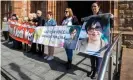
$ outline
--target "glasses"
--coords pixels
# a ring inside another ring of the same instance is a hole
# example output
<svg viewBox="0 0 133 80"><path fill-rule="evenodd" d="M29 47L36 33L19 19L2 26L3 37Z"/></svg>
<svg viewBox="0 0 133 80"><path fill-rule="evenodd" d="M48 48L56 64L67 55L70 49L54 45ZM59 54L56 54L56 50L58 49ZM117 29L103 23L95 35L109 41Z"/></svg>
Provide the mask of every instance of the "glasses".
<svg viewBox="0 0 133 80"><path fill-rule="evenodd" d="M95 31L93 30L97 31L101 31L101 28L94 28L87 30L90 31Z"/></svg>
<svg viewBox="0 0 133 80"><path fill-rule="evenodd" d="M68 11L65 11L65 13L68 13Z"/></svg>

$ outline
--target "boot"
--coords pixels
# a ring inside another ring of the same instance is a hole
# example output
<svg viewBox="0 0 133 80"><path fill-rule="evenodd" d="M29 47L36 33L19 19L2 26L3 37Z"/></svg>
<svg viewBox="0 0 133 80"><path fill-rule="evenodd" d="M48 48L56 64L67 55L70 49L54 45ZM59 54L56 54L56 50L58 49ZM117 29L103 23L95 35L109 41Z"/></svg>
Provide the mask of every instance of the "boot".
<svg viewBox="0 0 133 80"><path fill-rule="evenodd" d="M91 74L91 79L96 79L97 78L96 75L96 69L94 69L92 75Z"/></svg>
<svg viewBox="0 0 133 80"><path fill-rule="evenodd" d="M72 60L68 60L68 62L66 68L67 70L71 69L72 65Z"/></svg>

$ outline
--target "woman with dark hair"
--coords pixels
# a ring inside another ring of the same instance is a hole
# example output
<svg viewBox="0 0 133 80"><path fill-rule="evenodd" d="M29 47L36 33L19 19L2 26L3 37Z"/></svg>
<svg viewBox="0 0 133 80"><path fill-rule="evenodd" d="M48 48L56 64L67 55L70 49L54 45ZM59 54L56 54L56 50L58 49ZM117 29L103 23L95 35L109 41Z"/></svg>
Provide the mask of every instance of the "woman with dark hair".
<svg viewBox="0 0 133 80"><path fill-rule="evenodd" d="M95 75L97 71L96 72L96 68L98 68L98 62L101 62L102 60L103 59L95 56L90 56L91 66L91 72L89 72L88 71L87 76L91 76L92 80L94 78L96 78ZM102 13L100 10L100 6L98 2L94 2L91 7L92 11L92 15L97 15Z"/></svg>
<svg viewBox="0 0 133 80"><path fill-rule="evenodd" d="M100 67L101 61L102 63L102 58L101 57L91 56L90 55L91 67L91 72L89 72L88 71L87 76L91 76L92 79L96 78L95 74L96 76L96 73L98 73ZM103 13L100 11L100 4L98 2L94 2L91 7L92 11L92 15L98 15ZM112 19L111 20L112 22ZM103 26L102 25L102 27L103 27ZM90 34L90 36L91 36L91 35Z"/></svg>
<svg viewBox="0 0 133 80"><path fill-rule="evenodd" d="M76 16L73 15L73 12L71 8L66 8L65 11L65 17L63 19L61 24L64 25L70 25L68 26L73 25L79 25L78 18L77 20ZM66 64L66 69L68 69L66 70L71 69L72 59L73 53L73 49L65 48L66 54L67 54L67 58L68 60Z"/></svg>

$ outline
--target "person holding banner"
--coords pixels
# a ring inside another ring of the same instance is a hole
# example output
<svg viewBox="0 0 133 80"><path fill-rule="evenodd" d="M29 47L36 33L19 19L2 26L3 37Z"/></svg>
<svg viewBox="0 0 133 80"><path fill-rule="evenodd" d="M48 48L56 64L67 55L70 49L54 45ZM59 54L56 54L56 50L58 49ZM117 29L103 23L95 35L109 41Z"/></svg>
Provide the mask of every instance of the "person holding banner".
<svg viewBox="0 0 133 80"><path fill-rule="evenodd" d="M35 17L33 17L33 14L35 13L30 13L29 16L28 22L31 28L32 25L32 28L36 28L35 27L37 24L36 25L37 21ZM33 52L31 53L36 53L37 52L36 49L36 43L32 43L31 46L30 51L29 49L28 53Z"/></svg>
<svg viewBox="0 0 133 80"><path fill-rule="evenodd" d="M66 8L65 11L65 16L62 21L62 25L69 25L67 26L74 25L79 25L79 23L77 17L73 15L73 12L71 8ZM71 69L72 61L73 53L73 49L65 48L66 54L67 54L67 58L68 60L66 64L66 68L67 70Z"/></svg>
<svg viewBox="0 0 133 80"><path fill-rule="evenodd" d="M16 40L12 38L13 44L12 48L21 49L22 47L22 42ZM9 23L13 22L14 24L12 25L17 26L19 25L17 16L18 15L14 14L11 16L11 20L10 18ZM14 35L13 34L13 36L14 36Z"/></svg>
<svg viewBox="0 0 133 80"><path fill-rule="evenodd" d="M3 20L2 25L2 29L5 40L8 40L9 37L8 28L9 25L7 17L4 17Z"/></svg>
<svg viewBox="0 0 133 80"><path fill-rule="evenodd" d="M38 10L37 11L37 16L36 20L37 24L37 28L39 26L44 26L45 22L45 21L42 16L42 11ZM44 45L40 44L38 44L39 54L39 56L42 56L44 53ZM34 42L34 44L35 44L35 43Z"/></svg>
<svg viewBox="0 0 133 80"><path fill-rule="evenodd" d="M49 27L52 26L56 26L57 25L56 21L52 18L52 12L50 10L47 14L47 19L45 23L45 26ZM54 58L53 53L54 55L54 47L50 46L48 46L48 55L43 58L46 59L49 61L49 60L53 60Z"/></svg>
<svg viewBox="0 0 133 80"><path fill-rule="evenodd" d="M27 17L23 17L23 20L22 27L24 27L28 28L30 26L28 20L30 19ZM24 51L28 51L28 44L24 43Z"/></svg>
<svg viewBox="0 0 133 80"><path fill-rule="evenodd" d="M95 76L96 74L96 72L99 72L95 70L99 68L99 65L98 64L100 64L102 60L103 59L95 56L90 56L91 66L91 72L89 72L88 71L87 76L91 76L92 79L97 77ZM103 13L100 11L100 4L98 2L94 2L91 7L92 11L92 15L96 15L101 14ZM98 63L98 62L99 62L100 63Z"/></svg>
<svg viewBox="0 0 133 80"><path fill-rule="evenodd" d="M91 67L91 72L89 72L88 71L87 76L91 76L92 79L95 79L97 77L96 74L97 73L99 73L100 65L102 61L102 57L98 57L93 55L91 57L90 55ZM103 25L99 22L94 22L94 23L89 25L88 23L86 26L87 27L91 27L87 29L86 29L88 33L88 36L90 36L89 39L91 39L92 36L92 40L94 38L95 40L94 34L93 33L98 34L99 34L99 37L97 35L97 38L101 38L100 37L101 35L100 34L104 32L103 31L102 29L104 28L99 29L101 28L97 28L101 26L102 27L104 27L100 25ZM98 2L94 2L92 5L91 10L92 8L92 15L98 15L103 13L100 11L100 4ZM101 42L96 41L99 43L96 43L94 47L91 46L90 50L91 49L97 48L96 51L97 49L98 51L98 46L102 47L108 44L107 43L106 41L107 39L103 41L103 36L102 38L101 36L102 39L97 39L98 40ZM90 32L88 32L89 29ZM88 41L91 42L90 40ZM90 33L91 31L92 33ZM109 35L108 33L107 35ZM102 52L101 54L103 54Z"/></svg>

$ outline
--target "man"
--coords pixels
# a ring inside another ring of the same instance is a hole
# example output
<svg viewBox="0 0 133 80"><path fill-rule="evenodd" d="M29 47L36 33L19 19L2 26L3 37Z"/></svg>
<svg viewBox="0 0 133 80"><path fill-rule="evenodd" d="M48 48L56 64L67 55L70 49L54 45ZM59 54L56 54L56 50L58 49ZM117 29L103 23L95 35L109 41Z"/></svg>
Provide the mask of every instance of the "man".
<svg viewBox="0 0 133 80"><path fill-rule="evenodd" d="M42 16L42 11L38 10L37 11L37 17L36 21L37 23L37 27L40 26L44 26L45 22L45 21ZM44 45L40 44L38 44L39 54L41 57L43 55L44 51Z"/></svg>

